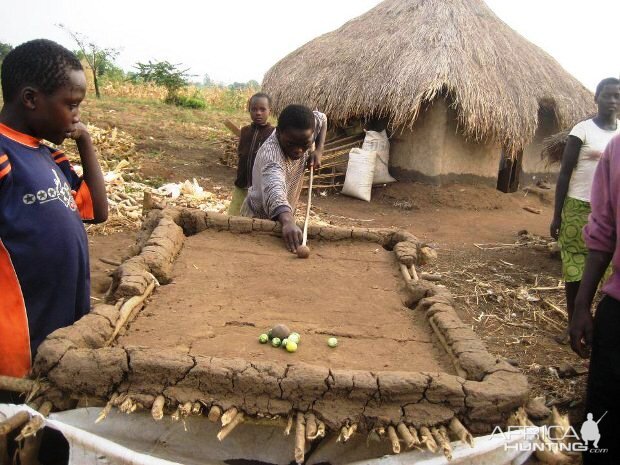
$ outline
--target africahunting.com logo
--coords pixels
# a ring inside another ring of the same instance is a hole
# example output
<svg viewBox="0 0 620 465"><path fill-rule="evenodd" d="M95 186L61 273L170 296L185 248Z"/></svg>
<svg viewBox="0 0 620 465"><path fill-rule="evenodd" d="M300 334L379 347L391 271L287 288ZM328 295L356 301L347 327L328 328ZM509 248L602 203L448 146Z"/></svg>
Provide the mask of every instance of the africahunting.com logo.
<svg viewBox="0 0 620 465"><path fill-rule="evenodd" d="M550 425L536 426L508 426L504 432L498 425L493 431L490 437L500 437L506 441L503 449L524 452L546 451L553 452L586 452L600 454L607 453L608 449L598 448L601 437L598 425L608 412L606 412L595 422L592 413L587 413L587 419L580 428L580 434L571 426Z"/></svg>

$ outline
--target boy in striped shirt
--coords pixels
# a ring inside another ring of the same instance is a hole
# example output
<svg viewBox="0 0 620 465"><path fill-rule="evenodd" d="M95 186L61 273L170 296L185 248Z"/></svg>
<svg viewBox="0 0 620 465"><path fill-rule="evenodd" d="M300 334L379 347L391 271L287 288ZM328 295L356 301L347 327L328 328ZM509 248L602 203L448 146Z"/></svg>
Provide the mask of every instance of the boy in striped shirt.
<svg viewBox="0 0 620 465"><path fill-rule="evenodd" d="M295 222L294 214L297 202L302 188L304 171L307 164L313 165L315 169L320 167L321 158L327 130L327 119L324 114L301 105L289 105L279 115L277 128L259 149L252 172L252 183L241 209L242 216L276 220L282 224L282 236L288 250L295 254L302 241L302 232ZM315 149L311 150L314 143Z"/></svg>

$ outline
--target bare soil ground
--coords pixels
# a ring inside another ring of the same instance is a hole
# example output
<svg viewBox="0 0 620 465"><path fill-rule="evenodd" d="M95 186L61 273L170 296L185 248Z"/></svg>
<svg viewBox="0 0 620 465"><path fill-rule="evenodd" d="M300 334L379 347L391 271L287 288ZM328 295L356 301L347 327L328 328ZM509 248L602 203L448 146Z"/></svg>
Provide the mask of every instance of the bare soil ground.
<svg viewBox="0 0 620 465"><path fill-rule="evenodd" d="M578 421L586 376L559 380L556 369L563 361L577 366L583 363L565 346L558 345L552 337L566 324L562 289L533 291L535 287L556 287L561 278L560 263L546 252L520 247L481 251L474 244L514 244L517 231L524 229L538 235L547 235L552 213L552 192L540 197L525 193L503 194L490 187L454 185L437 187L420 184L400 183L373 190L373 200L369 204L334 193L317 193L313 202L313 213L322 220L337 224L376 227L394 226L406 229L437 247L439 254L438 263L427 271L440 271L444 276L443 282L455 294L461 318L472 326L494 354L504 356L520 366L528 376L534 395L544 395L547 401L575 413L573 420ZM195 177L205 189L214 191L231 189L235 171L221 164L218 150L211 142L221 128L223 119L230 118L239 125L248 120L245 115L214 114L200 111L180 110L158 104L104 99L99 102L89 101L83 118L99 125L114 125L136 136L142 155L142 173L154 181L181 181ZM125 234L118 240L101 237L91 237L91 263L96 264L98 257L107 257L121 250ZM522 287L538 301L516 298ZM322 286L330 280L329 276L318 276L315 285ZM539 209L542 213L534 214L524 210L525 205ZM544 300L559 308L559 313Z"/></svg>
<svg viewBox="0 0 620 465"><path fill-rule="evenodd" d="M445 372L454 373L450 360L437 342L432 341L432 331L424 318L402 305L402 278L393 255L375 244L356 242L314 242L310 260L300 260L293 254L283 253L280 238L261 234L237 235L226 232L206 231L187 239L175 266L173 283L161 287L118 343L123 346L163 347L198 355L255 360L295 361L341 369ZM295 354L258 342L258 336L280 322L302 335L302 341ZM326 342L329 336L336 336L340 343L336 349L329 348Z"/></svg>

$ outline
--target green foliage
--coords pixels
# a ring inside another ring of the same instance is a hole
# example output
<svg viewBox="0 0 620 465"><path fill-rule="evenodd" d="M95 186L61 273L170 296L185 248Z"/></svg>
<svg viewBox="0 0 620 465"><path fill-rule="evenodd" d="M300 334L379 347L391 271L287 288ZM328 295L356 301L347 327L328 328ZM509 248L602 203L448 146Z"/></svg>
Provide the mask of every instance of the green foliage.
<svg viewBox="0 0 620 465"><path fill-rule="evenodd" d="M168 61L154 62L150 61L147 63L136 63L135 67L137 72L131 74L130 79L134 82L150 82L165 87L168 94L165 100L169 103L174 103L176 97L179 90L188 85L188 78L190 77L187 73L188 69L182 70L178 68L181 64L172 64Z"/></svg>
<svg viewBox="0 0 620 465"><path fill-rule="evenodd" d="M122 69L116 66L113 60L114 57L107 54L100 50L101 51L95 52L94 62L96 66L97 75L101 77L106 77L112 80L122 80L124 77L124 73ZM83 50L80 49L74 52L80 61L85 61L90 64L89 60L93 57L87 57Z"/></svg>
<svg viewBox="0 0 620 465"><path fill-rule="evenodd" d="M168 103L174 104L181 107L195 109L205 109L207 105L206 101L200 95L196 94L192 96L176 95L171 99L166 98L165 102Z"/></svg>
<svg viewBox="0 0 620 465"><path fill-rule="evenodd" d="M13 48L11 45L6 43L0 42L0 63L2 62L5 57Z"/></svg>
<svg viewBox="0 0 620 465"><path fill-rule="evenodd" d="M238 82L234 82L227 87L231 90L243 90L250 89L257 90L260 88L260 84L255 80L251 80L245 83Z"/></svg>

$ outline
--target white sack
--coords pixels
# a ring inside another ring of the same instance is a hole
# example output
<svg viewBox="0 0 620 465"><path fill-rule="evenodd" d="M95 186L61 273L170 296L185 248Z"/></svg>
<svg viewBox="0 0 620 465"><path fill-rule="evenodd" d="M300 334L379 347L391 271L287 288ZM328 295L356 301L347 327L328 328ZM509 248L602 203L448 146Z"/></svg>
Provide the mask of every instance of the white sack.
<svg viewBox="0 0 620 465"><path fill-rule="evenodd" d="M388 169L389 165L389 158L390 144L385 130L380 132L372 131L366 131L366 135L362 147L363 150L370 151L376 151L377 153L375 164L373 180L373 184L382 184L396 182L396 180L390 174Z"/></svg>
<svg viewBox="0 0 620 465"><path fill-rule="evenodd" d="M371 199L371 193L375 166L377 155L375 151L368 151L357 148L353 148L349 153L349 157L344 185L342 191L343 194L369 202Z"/></svg>

